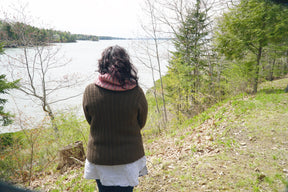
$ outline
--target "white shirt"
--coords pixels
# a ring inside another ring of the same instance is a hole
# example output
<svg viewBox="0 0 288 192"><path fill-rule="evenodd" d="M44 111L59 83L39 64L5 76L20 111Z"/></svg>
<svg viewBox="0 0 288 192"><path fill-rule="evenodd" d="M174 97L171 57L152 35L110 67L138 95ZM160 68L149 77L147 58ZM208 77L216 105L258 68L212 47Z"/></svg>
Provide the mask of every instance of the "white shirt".
<svg viewBox="0 0 288 192"><path fill-rule="evenodd" d="M136 161L128 164L120 165L114 165L110 166L104 165L96 165L90 162L86 159L85 165L84 176L85 179L100 179L101 184L105 186L120 186L124 187L131 186L136 186L139 184L138 177L145 175L149 174L148 173L146 165L146 158L144 155L143 157Z"/></svg>

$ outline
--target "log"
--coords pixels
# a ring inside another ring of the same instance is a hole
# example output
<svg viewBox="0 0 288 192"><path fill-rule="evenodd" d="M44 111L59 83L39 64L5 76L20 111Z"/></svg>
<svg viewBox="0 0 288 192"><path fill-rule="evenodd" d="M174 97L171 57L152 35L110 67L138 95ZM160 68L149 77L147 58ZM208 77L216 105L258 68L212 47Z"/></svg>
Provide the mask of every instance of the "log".
<svg viewBox="0 0 288 192"><path fill-rule="evenodd" d="M78 141L76 142L71 144L59 150L59 163L57 167L57 171L58 170L64 171L69 167L80 165L83 166L84 164L85 159L86 159L82 141Z"/></svg>

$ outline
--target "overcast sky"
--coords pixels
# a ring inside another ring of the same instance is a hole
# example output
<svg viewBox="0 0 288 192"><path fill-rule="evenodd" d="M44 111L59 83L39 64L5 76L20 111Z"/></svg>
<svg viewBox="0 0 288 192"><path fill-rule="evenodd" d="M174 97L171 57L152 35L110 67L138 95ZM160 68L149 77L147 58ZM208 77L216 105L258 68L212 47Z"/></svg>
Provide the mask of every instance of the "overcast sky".
<svg viewBox="0 0 288 192"><path fill-rule="evenodd" d="M141 21L140 23L142 9L140 4L144 0L0 0L0 12L15 13L15 9L21 9L18 7L25 6L25 13L34 19L33 23L50 28L63 31L67 31L74 33L97 35L103 35L121 37L133 37L138 36L141 31ZM2 13L1 20L4 17Z"/></svg>

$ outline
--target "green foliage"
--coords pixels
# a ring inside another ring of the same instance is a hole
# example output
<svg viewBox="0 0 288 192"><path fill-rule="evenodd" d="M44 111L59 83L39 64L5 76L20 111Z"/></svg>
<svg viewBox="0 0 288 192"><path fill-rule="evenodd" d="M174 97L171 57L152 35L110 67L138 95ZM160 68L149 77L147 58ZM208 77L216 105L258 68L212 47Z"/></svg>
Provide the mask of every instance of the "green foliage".
<svg viewBox="0 0 288 192"><path fill-rule="evenodd" d="M11 146L13 143L13 137L12 139L13 134L11 133L3 133L5 134L1 134L0 137L0 150L2 150L6 147Z"/></svg>
<svg viewBox="0 0 288 192"><path fill-rule="evenodd" d="M221 85L222 85L226 95L236 95L240 93L247 92L251 92L252 88L253 78L254 73L252 65L254 63L248 60L246 61L241 61L243 62L236 60L238 61L232 62L234 61L228 62L226 63L224 68L223 69L222 74L223 78L221 81Z"/></svg>
<svg viewBox="0 0 288 192"><path fill-rule="evenodd" d="M5 126L6 126L12 123L12 118L11 120L12 115L8 112L5 112L4 107L4 106L7 101L7 99L2 98L2 95L0 98L0 125ZM4 74L0 75L0 95L7 94L9 93L9 90L19 87L17 85L19 81L9 82L5 79L6 75L2 75Z"/></svg>
<svg viewBox="0 0 288 192"><path fill-rule="evenodd" d="M77 141L83 141L83 145L87 145L88 141L88 137L89 133L88 124L87 124L85 119L78 117L76 113L75 114L75 110L71 109L71 111L64 112L66 113L61 112L57 115L55 121L58 126L59 131L58 131L57 135L61 138L62 138L59 142L60 145L65 146L71 143L73 143Z"/></svg>
<svg viewBox="0 0 288 192"><path fill-rule="evenodd" d="M89 132L89 127L87 123L76 115L75 110L71 109L70 112L66 113L61 112L56 116L56 120L59 126L59 130L56 136L56 134L51 126L44 118L43 122L36 127L29 127L32 125L28 122L22 122L25 127L22 131L12 133L8 133L0 135L0 142L1 148L4 144L6 146L0 152L0 176L3 180L23 182L27 182L34 178L39 173L50 172L51 170L55 171L58 161L54 161L58 157L58 152L61 148L77 141L82 141L83 143L84 149L86 149Z"/></svg>
<svg viewBox="0 0 288 192"><path fill-rule="evenodd" d="M161 133L161 127L163 127L163 119L161 115L162 114L158 112L155 98L151 90L148 90L146 94L146 98L148 103L148 109L149 107L147 121L143 132L145 136L146 135L156 135ZM158 96L156 99L157 99L159 105L163 105L162 100L161 101L159 94ZM158 83L155 84L157 84L156 86L158 87Z"/></svg>
<svg viewBox="0 0 288 192"><path fill-rule="evenodd" d="M3 43L1 41L0 46L0 54L2 54L4 52L3 47Z"/></svg>
<svg viewBox="0 0 288 192"><path fill-rule="evenodd" d="M212 81L213 77L213 68L212 63L208 61L207 54L208 51L207 46L209 43L209 19L207 13L208 9L202 9L200 5L200 1L198 0L193 8L187 8L187 13L183 15L184 19L180 24L176 33L175 31L175 37L173 41L176 51L174 51L169 63L169 68L166 80L167 85L166 88L169 96L173 104L176 117L180 122L184 114L190 116L192 116L203 110L205 104L209 105L211 101L208 101L210 91L209 90L213 85Z"/></svg>
<svg viewBox="0 0 288 192"><path fill-rule="evenodd" d="M207 10L201 10L200 5L200 1L198 0L194 8L188 9L185 19L180 25L177 32L175 34L175 38L173 42L176 50L173 54L173 56L169 64L169 71L173 74L179 75L182 81L187 81L183 84L180 84L180 87L185 86L184 89L185 90L189 89L197 92L200 86L200 82L201 74L206 66L206 61L203 60L206 50L205 45L209 44L208 33L208 27L209 27L207 15Z"/></svg>
<svg viewBox="0 0 288 192"><path fill-rule="evenodd" d="M85 40L98 41L99 40L98 36L90 35L76 34L75 35L76 39L79 40Z"/></svg>
<svg viewBox="0 0 288 192"><path fill-rule="evenodd" d="M17 23L10 23L3 21L0 24L0 41L3 42L5 47L11 47L26 46L30 46L42 44L55 43L59 43L76 42L76 40L89 40L98 41L98 36L88 35L76 34L72 34L69 32L58 31L50 29L40 29L33 26L27 25L23 23L15 22ZM28 45L24 45L23 43L20 39L24 37L30 39L30 42L26 42L28 43Z"/></svg>
<svg viewBox="0 0 288 192"><path fill-rule="evenodd" d="M72 42L76 42L76 35L74 35L69 32L56 31L52 31L53 35L52 42L59 42L63 43Z"/></svg>
<svg viewBox="0 0 288 192"><path fill-rule="evenodd" d="M287 25L288 19L284 16L287 15L287 9L281 6L274 4L268 2L263 0L254 0L250 1L242 0L239 5L232 9L227 13L221 19L218 25L219 29L216 33L216 40L218 44L218 50L226 56L231 59L244 57L249 51L257 55L259 46L263 47L267 46L271 43L279 43L286 39L287 35Z"/></svg>
<svg viewBox="0 0 288 192"><path fill-rule="evenodd" d="M3 47L3 43L1 41L0 46L0 55L4 52Z"/></svg>
<svg viewBox="0 0 288 192"><path fill-rule="evenodd" d="M13 132L9 133L6 133L0 134L0 151L7 150L5 149L11 147L17 143L17 145L23 147L24 149L27 144L27 142L26 144L23 138L26 136L21 132Z"/></svg>
<svg viewBox="0 0 288 192"><path fill-rule="evenodd" d="M236 61L241 65L246 66L246 70L252 71L253 87L253 92L257 92L258 81L262 74L271 75L273 76L274 68L274 64L268 63L262 57L274 58L274 63L276 58L280 61L282 56L287 58L288 32L288 17L287 19L288 9L286 7L263 0L253 0L249 1L243 0L233 8L221 18L220 17L215 37L216 46L219 53L224 55L229 60ZM265 61L268 66L266 70L264 66ZM271 73L264 73L268 68ZM250 81L251 77L249 74L247 81ZM285 62L283 65L288 66ZM262 64L263 68L259 68Z"/></svg>
<svg viewBox="0 0 288 192"><path fill-rule="evenodd" d="M25 136L22 132L14 132L12 133L8 133L0 134L0 143L1 147L0 152L0 178L3 180L7 180L7 181L11 180L12 176L14 178L20 177L21 173L23 173L23 162L25 161L24 156L20 151L26 149Z"/></svg>

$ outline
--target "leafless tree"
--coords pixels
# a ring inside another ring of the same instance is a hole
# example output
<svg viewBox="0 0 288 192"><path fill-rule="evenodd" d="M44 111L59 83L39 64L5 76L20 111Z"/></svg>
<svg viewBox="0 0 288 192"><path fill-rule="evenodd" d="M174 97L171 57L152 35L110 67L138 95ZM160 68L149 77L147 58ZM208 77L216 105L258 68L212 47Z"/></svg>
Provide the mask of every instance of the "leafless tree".
<svg viewBox="0 0 288 192"><path fill-rule="evenodd" d="M15 45L18 46L21 51L18 55L10 55L9 53L5 53L9 61L5 64L13 80L14 79L21 79L19 90L32 98L32 100L41 106L43 111L48 115L52 123L53 127L57 132L58 128L54 120L55 119L55 115L51 105L61 101L69 99L80 95L81 93L65 96L62 98L56 98L52 95L64 89L72 88L82 81L85 80L81 77L77 76L77 74L70 75L68 74L64 75L59 73L60 71L64 72L65 66L71 61L60 54L60 46L51 44L52 36L44 41L39 41L39 32L31 30L31 20L27 20L28 16L25 12L26 6L23 6L19 9L15 9L16 15L5 19L5 22L9 23L13 32L17 37L16 41L14 41Z"/></svg>
<svg viewBox="0 0 288 192"><path fill-rule="evenodd" d="M154 88L153 92L155 99L156 103L157 111L160 112L159 105L157 98L156 84L155 83L156 81L155 76L155 72L158 73L159 77L160 85L160 92L161 98L163 105L163 110L161 115L163 116L163 123L165 128L168 120L167 115L166 103L164 91L163 80L162 81L163 75L163 71L162 67L163 63L160 52L160 41L159 39L164 32L161 28L161 24L157 18L158 17L157 12L157 7L155 7L156 2L151 0L145 0L143 7L145 12L145 17L147 17L148 23L142 23L142 28L145 33L146 37L150 40L146 41L149 42L153 45L151 46L146 46L146 48L144 48L145 52L149 59L148 64L146 64L147 62L142 60L138 58L139 61L145 65L151 70L152 78L153 78Z"/></svg>

